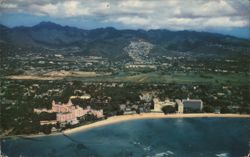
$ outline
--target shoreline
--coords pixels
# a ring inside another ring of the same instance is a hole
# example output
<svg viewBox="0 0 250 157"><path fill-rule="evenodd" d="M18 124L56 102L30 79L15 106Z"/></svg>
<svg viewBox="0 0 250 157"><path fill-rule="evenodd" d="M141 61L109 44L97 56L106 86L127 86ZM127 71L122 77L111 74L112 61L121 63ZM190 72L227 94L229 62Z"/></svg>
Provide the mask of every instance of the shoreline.
<svg viewBox="0 0 250 157"><path fill-rule="evenodd" d="M144 119L153 119L172 118L250 118L250 115L242 114L225 114L205 113L201 113L181 114L173 114L155 113L140 113L142 114L126 115L122 115L110 117L106 119L102 120L89 124L66 130L62 132L57 132L49 134L42 134L22 135L2 136L0 136L0 139L13 138L31 138L36 137L53 136L67 134L71 134L82 131L87 131L94 128L110 125L122 122L135 120Z"/></svg>
<svg viewBox="0 0 250 157"><path fill-rule="evenodd" d="M194 114L196 113L188 114L167 114L167 115L163 113L143 113L141 114L127 115L123 115L110 117L107 119L93 123L88 125L84 125L76 128L68 129L70 130L66 130L62 133L70 134L75 133L81 131L86 131L91 129L108 125L110 125L122 122L135 120L144 119L152 119L171 118L250 118L250 115L232 114L223 114L205 113L200 113Z"/></svg>

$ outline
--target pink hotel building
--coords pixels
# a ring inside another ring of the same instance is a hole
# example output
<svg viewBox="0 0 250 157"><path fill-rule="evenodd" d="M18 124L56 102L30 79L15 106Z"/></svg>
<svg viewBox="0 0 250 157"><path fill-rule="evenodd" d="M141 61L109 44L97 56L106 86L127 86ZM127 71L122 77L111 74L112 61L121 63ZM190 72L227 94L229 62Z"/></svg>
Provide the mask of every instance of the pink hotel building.
<svg viewBox="0 0 250 157"><path fill-rule="evenodd" d="M97 118L101 118L104 117L103 112L103 110L94 110L89 106L85 109L77 105L76 106L72 104L71 100L69 99L68 103L64 104L57 104L53 99L52 104L52 109L49 110L45 109L34 109L34 112L39 113L43 112L56 113L56 120L59 122L65 122L78 123L77 117L81 117L87 114L92 114L96 116Z"/></svg>

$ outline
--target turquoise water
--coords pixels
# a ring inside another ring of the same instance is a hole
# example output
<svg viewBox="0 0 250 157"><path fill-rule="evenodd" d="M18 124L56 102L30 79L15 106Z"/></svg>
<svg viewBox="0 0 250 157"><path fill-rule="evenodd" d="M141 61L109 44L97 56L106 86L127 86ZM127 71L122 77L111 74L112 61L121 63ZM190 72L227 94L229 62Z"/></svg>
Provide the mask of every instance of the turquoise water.
<svg viewBox="0 0 250 157"><path fill-rule="evenodd" d="M2 151L10 157L23 156L34 157L32 156L45 157L49 156L54 157L138 157L164 157L162 156L199 157L238 157L246 155L250 149L250 119L232 118L181 118L179 119L158 119L136 120L114 124L72 134L69 135L69 137L61 135L34 138L30 139L7 139L2 142Z"/></svg>

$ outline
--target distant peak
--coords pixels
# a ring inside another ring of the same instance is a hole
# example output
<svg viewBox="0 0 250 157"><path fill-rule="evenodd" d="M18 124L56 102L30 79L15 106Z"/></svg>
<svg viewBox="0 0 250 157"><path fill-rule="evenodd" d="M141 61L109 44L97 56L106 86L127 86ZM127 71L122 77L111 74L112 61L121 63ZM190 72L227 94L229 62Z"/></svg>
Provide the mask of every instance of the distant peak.
<svg viewBox="0 0 250 157"><path fill-rule="evenodd" d="M61 25L48 21L43 22L45 21L41 22L38 24L32 27L35 28L50 28L48 29L54 28L58 28L63 27Z"/></svg>
<svg viewBox="0 0 250 157"><path fill-rule="evenodd" d="M104 29L111 30L117 30L113 27L107 27Z"/></svg>
<svg viewBox="0 0 250 157"><path fill-rule="evenodd" d="M0 24L0 28L4 28L7 29L10 28L2 24Z"/></svg>
<svg viewBox="0 0 250 157"><path fill-rule="evenodd" d="M103 30L101 31L106 30L116 30L116 28L112 27L103 27L99 28L92 29L94 30Z"/></svg>
<svg viewBox="0 0 250 157"><path fill-rule="evenodd" d="M48 21L43 21L38 24L39 25L58 25L58 24Z"/></svg>

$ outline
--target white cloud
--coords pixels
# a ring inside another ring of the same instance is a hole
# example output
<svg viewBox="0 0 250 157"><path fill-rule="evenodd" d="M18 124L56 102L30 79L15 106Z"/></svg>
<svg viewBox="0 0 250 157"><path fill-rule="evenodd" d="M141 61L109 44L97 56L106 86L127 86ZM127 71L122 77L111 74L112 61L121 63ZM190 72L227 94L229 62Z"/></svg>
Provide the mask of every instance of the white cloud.
<svg viewBox="0 0 250 157"><path fill-rule="evenodd" d="M5 9L12 9L17 8L17 4L11 3L2 3L1 5L0 3L0 8Z"/></svg>
<svg viewBox="0 0 250 157"><path fill-rule="evenodd" d="M120 17L115 20L118 22L120 22L127 25L133 24L131 25L137 25L142 26L147 25L149 24L149 20L147 19L135 16L131 17Z"/></svg>
<svg viewBox="0 0 250 157"><path fill-rule="evenodd" d="M202 0L156 0L117 0L100 0L102 1L94 0L87 1L79 0L56 0L52 1L46 0L33 1L29 0L10 0L2 5L1 6L1 13L20 12L38 15L45 15L56 18L60 18L79 17L84 18L105 24L114 24L130 28L157 28L180 29L201 29L211 27L244 27L249 26L249 16L250 8L248 0L208 0L210 1Z"/></svg>
<svg viewBox="0 0 250 157"><path fill-rule="evenodd" d="M72 17L81 15L89 15L89 9L87 8L82 7L80 2L78 1L65 1L67 2L57 3L55 4L49 3L41 5L35 4L30 5L30 7L28 7L28 11L32 12L33 13L37 13L37 15L49 15L49 16L62 18L67 17Z"/></svg>
<svg viewBox="0 0 250 157"><path fill-rule="evenodd" d="M214 27L215 23L216 25L216 27L223 27L227 26L236 27L240 27L249 25L249 22L244 20L239 19L237 20L233 20L228 17L218 17L216 18L211 18L206 21L204 21L204 25L208 27L211 26L209 27Z"/></svg>

